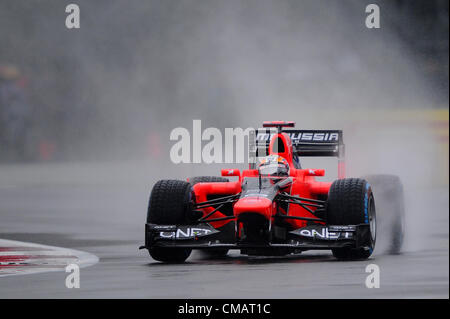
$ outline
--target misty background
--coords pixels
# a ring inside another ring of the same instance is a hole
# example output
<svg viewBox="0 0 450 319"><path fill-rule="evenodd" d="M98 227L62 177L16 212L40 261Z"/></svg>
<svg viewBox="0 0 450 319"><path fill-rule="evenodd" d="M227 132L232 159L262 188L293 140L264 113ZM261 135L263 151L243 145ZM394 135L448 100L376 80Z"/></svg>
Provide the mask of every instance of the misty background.
<svg viewBox="0 0 450 319"><path fill-rule="evenodd" d="M294 120L305 128L343 127L347 111L448 108L448 1L377 1L381 11L381 29L365 28L365 7L370 1L170 1L76 1L80 8L81 29L67 29L65 8L69 1L44 1L0 1L0 65L13 65L19 70L28 104L25 153L11 160L87 160L151 156L149 147L156 144L167 152L169 131L178 126L192 128L192 119L201 119L204 125L218 127L257 127L263 120L280 119ZM47 143L52 147L45 152Z"/></svg>

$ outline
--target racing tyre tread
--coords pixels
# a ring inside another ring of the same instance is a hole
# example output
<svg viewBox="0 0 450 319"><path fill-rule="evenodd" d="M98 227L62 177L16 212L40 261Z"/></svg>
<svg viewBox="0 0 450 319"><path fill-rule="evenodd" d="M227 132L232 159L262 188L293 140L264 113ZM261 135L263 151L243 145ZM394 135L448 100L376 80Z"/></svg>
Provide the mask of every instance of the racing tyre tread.
<svg viewBox="0 0 450 319"><path fill-rule="evenodd" d="M147 222L150 223L164 225L180 225L187 224L189 220L189 213L192 209L191 199L192 187L189 183L177 180L159 180L154 186L151 192L147 214ZM174 248L152 247L148 250L151 256L154 260L170 263L180 263L185 261L190 255L192 250L183 248Z"/></svg>
<svg viewBox="0 0 450 319"><path fill-rule="evenodd" d="M189 178L189 183L192 185L203 182L229 182L229 179L223 177L213 176L196 176L198 177L193 177Z"/></svg>
<svg viewBox="0 0 450 319"><path fill-rule="evenodd" d="M191 207L190 199L191 195L191 185L187 182L176 180L159 180L154 186L151 193L149 203L147 217L147 222L157 224L175 224L179 225L188 223L188 215L187 213Z"/></svg>
<svg viewBox="0 0 450 319"><path fill-rule="evenodd" d="M365 208L369 197L373 200L372 191L366 180L355 178L340 179L335 181L330 188L327 203L327 222L331 225L352 225L365 224L369 222L369 214L375 215L375 209L371 212ZM333 255L340 260L350 260L367 259L372 253L375 243L375 233L371 241L371 248L338 248L332 249Z"/></svg>

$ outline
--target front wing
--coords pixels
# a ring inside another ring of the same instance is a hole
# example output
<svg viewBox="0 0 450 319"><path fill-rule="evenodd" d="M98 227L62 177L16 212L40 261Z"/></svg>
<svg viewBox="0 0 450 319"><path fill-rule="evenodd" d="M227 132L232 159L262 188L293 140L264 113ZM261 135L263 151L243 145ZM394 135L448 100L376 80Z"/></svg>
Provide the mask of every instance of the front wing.
<svg viewBox="0 0 450 319"><path fill-rule="evenodd" d="M215 249L219 248L234 249L259 248L286 248L299 250L326 249L349 247L350 248L358 248L369 247L367 240L370 236L369 224L349 225L345 226L337 225L316 225L308 226L291 231L286 231L283 229L274 229L274 234L273 239L269 242L253 243L236 241L234 234L234 222L231 222L217 230L207 223L195 225L185 225L181 226L173 225L159 225L147 223L145 227L146 231L145 245L140 247L149 249L153 247L173 247L197 249Z"/></svg>

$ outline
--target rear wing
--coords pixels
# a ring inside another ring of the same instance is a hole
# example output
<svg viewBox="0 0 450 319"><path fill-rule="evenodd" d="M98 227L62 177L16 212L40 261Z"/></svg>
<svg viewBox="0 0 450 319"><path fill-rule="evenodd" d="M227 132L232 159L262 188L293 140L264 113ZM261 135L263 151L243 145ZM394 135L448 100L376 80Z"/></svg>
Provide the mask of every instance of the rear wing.
<svg viewBox="0 0 450 319"><path fill-rule="evenodd" d="M340 130L288 130L290 131L283 131L289 135L293 144L294 152L299 156L312 156L339 157L343 156L344 154L343 132Z"/></svg>
<svg viewBox="0 0 450 319"><path fill-rule="evenodd" d="M277 130L289 135L293 145L294 156L295 155L302 157L338 157L338 164L339 178L343 178L345 174L344 170L345 170L344 162L345 158L345 146L343 142L343 130ZM272 136L278 132L273 129L259 129L250 132L249 139L250 145L249 149L250 153L250 158L253 158L256 163L256 158L268 154L269 146Z"/></svg>

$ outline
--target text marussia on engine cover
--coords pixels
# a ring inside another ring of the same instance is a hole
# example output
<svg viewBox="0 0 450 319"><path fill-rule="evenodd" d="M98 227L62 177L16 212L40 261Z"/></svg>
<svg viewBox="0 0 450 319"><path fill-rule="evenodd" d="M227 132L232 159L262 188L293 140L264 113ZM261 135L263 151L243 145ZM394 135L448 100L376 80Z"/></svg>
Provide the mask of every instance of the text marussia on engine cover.
<svg viewBox="0 0 450 319"><path fill-rule="evenodd" d="M165 262L182 262L187 259L193 249L200 249L213 256L225 256L229 249L239 249L243 255L284 255L314 249L330 250L337 259L365 259L371 255L375 245L376 235L375 203L371 185L363 178L344 178L344 147L342 130L286 130L282 127L294 127L294 122L264 122L265 129L256 130L253 138L255 142L251 147L251 155L257 159L261 158L261 154L284 160L289 169L286 176L263 174L258 167L258 159L247 170L229 169L222 170L222 176L237 176L236 182L223 177L204 176L191 178L187 181L163 180L157 182L151 192L145 229L145 245L153 259ZM338 179L333 182L316 181L316 177L325 175L323 169L302 169L298 158L306 156L334 156L338 158Z"/></svg>

